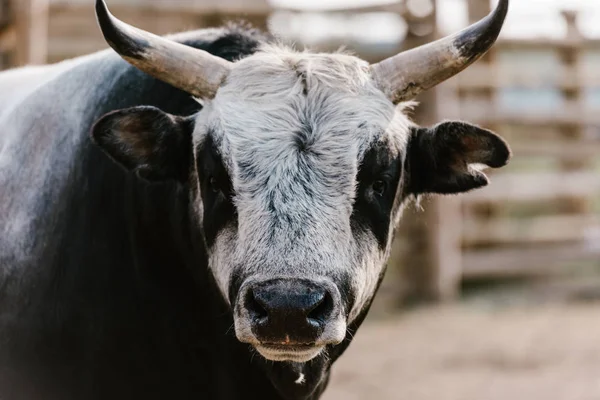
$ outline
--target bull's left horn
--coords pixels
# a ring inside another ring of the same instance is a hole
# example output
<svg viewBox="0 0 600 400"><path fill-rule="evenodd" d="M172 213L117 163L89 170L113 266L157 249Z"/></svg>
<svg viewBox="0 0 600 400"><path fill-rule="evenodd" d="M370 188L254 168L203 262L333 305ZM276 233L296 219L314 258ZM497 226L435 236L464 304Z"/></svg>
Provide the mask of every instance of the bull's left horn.
<svg viewBox="0 0 600 400"><path fill-rule="evenodd" d="M460 72L477 60L488 51L498 37L508 10L509 0L499 0L499 4L490 15L454 35L433 42L401 53L371 66L372 75L381 89L385 92L389 99L395 103L412 99L419 93L429 89Z"/></svg>
<svg viewBox="0 0 600 400"><path fill-rule="evenodd" d="M100 27L107 42L120 56L139 69L158 79L168 83L198 98L212 98L230 71L232 63L202 50L196 49L158 36L131 26L115 18L109 11L104 0L96 0L96 14Z"/></svg>

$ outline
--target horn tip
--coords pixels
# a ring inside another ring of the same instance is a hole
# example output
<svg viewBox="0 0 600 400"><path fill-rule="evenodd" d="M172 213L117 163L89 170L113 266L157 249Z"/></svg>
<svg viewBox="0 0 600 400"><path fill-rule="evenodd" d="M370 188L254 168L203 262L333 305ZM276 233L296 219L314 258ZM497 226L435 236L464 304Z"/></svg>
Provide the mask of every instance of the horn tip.
<svg viewBox="0 0 600 400"><path fill-rule="evenodd" d="M110 13L108 9L107 5L104 0L96 0L95 5L95 9L97 18L99 23L100 23L101 27L108 21L106 20L110 20Z"/></svg>
<svg viewBox="0 0 600 400"><path fill-rule="evenodd" d="M457 50L468 59L473 61L481 56L489 50L496 41L502 29L509 7L509 0L499 0L497 6L491 13L481 20L457 35L454 45Z"/></svg>
<svg viewBox="0 0 600 400"><path fill-rule="evenodd" d="M104 38L109 45L123 57L139 58L139 55L148 47L148 43L136 35L133 28L122 22L113 16L108 8L105 0L96 0L95 8L98 23Z"/></svg>
<svg viewBox="0 0 600 400"><path fill-rule="evenodd" d="M95 7L96 16L98 24L105 38L105 39L109 40L109 37L114 35L115 31L114 27L114 23L112 19L112 16L105 1L103 0L96 0Z"/></svg>
<svg viewBox="0 0 600 400"><path fill-rule="evenodd" d="M497 27L499 32L503 24L508 12L509 6L509 0L499 0L497 5L494 11L489 16Z"/></svg>

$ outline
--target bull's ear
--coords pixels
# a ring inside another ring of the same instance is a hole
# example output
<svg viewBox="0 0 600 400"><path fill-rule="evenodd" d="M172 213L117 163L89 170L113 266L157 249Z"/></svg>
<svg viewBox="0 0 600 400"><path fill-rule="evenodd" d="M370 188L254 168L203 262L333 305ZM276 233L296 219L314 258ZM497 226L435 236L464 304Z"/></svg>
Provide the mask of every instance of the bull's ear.
<svg viewBox="0 0 600 400"><path fill-rule="evenodd" d="M407 151L408 191L413 194L432 193L450 194L464 192L484 186L488 184L488 179L478 166L485 165L496 168L506 165L512 154L506 142L497 135L490 131L467 123L451 121L441 123L431 128L415 128L412 132Z"/></svg>
<svg viewBox="0 0 600 400"><path fill-rule="evenodd" d="M184 182L188 179L191 159L191 139L193 128L193 117L184 118L168 114L155 107L135 107L110 113L102 117L92 128L92 140L106 153L113 159L127 169L135 172L139 176L150 181L173 180Z"/></svg>

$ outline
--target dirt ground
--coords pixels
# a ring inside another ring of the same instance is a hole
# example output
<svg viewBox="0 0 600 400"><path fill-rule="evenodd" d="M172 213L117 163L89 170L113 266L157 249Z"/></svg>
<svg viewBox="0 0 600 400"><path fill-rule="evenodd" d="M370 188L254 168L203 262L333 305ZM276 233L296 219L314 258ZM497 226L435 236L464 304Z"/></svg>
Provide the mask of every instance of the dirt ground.
<svg viewBox="0 0 600 400"><path fill-rule="evenodd" d="M392 318L368 321L359 331L346 354L334 365L332 382L324 397L325 400L523 400L600 400L600 302L585 303L529 304L516 307L493 307L483 304L463 302L455 305L406 311Z"/></svg>

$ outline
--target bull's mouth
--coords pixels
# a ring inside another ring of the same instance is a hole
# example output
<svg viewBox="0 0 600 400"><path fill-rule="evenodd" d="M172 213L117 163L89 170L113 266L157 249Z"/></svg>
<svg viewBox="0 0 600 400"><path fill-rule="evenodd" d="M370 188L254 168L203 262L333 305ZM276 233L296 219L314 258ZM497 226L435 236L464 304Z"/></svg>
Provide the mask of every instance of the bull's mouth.
<svg viewBox="0 0 600 400"><path fill-rule="evenodd" d="M256 350L265 358L272 361L281 361L306 362L318 356L323 350L324 346L315 344L278 344L262 343L255 345Z"/></svg>

